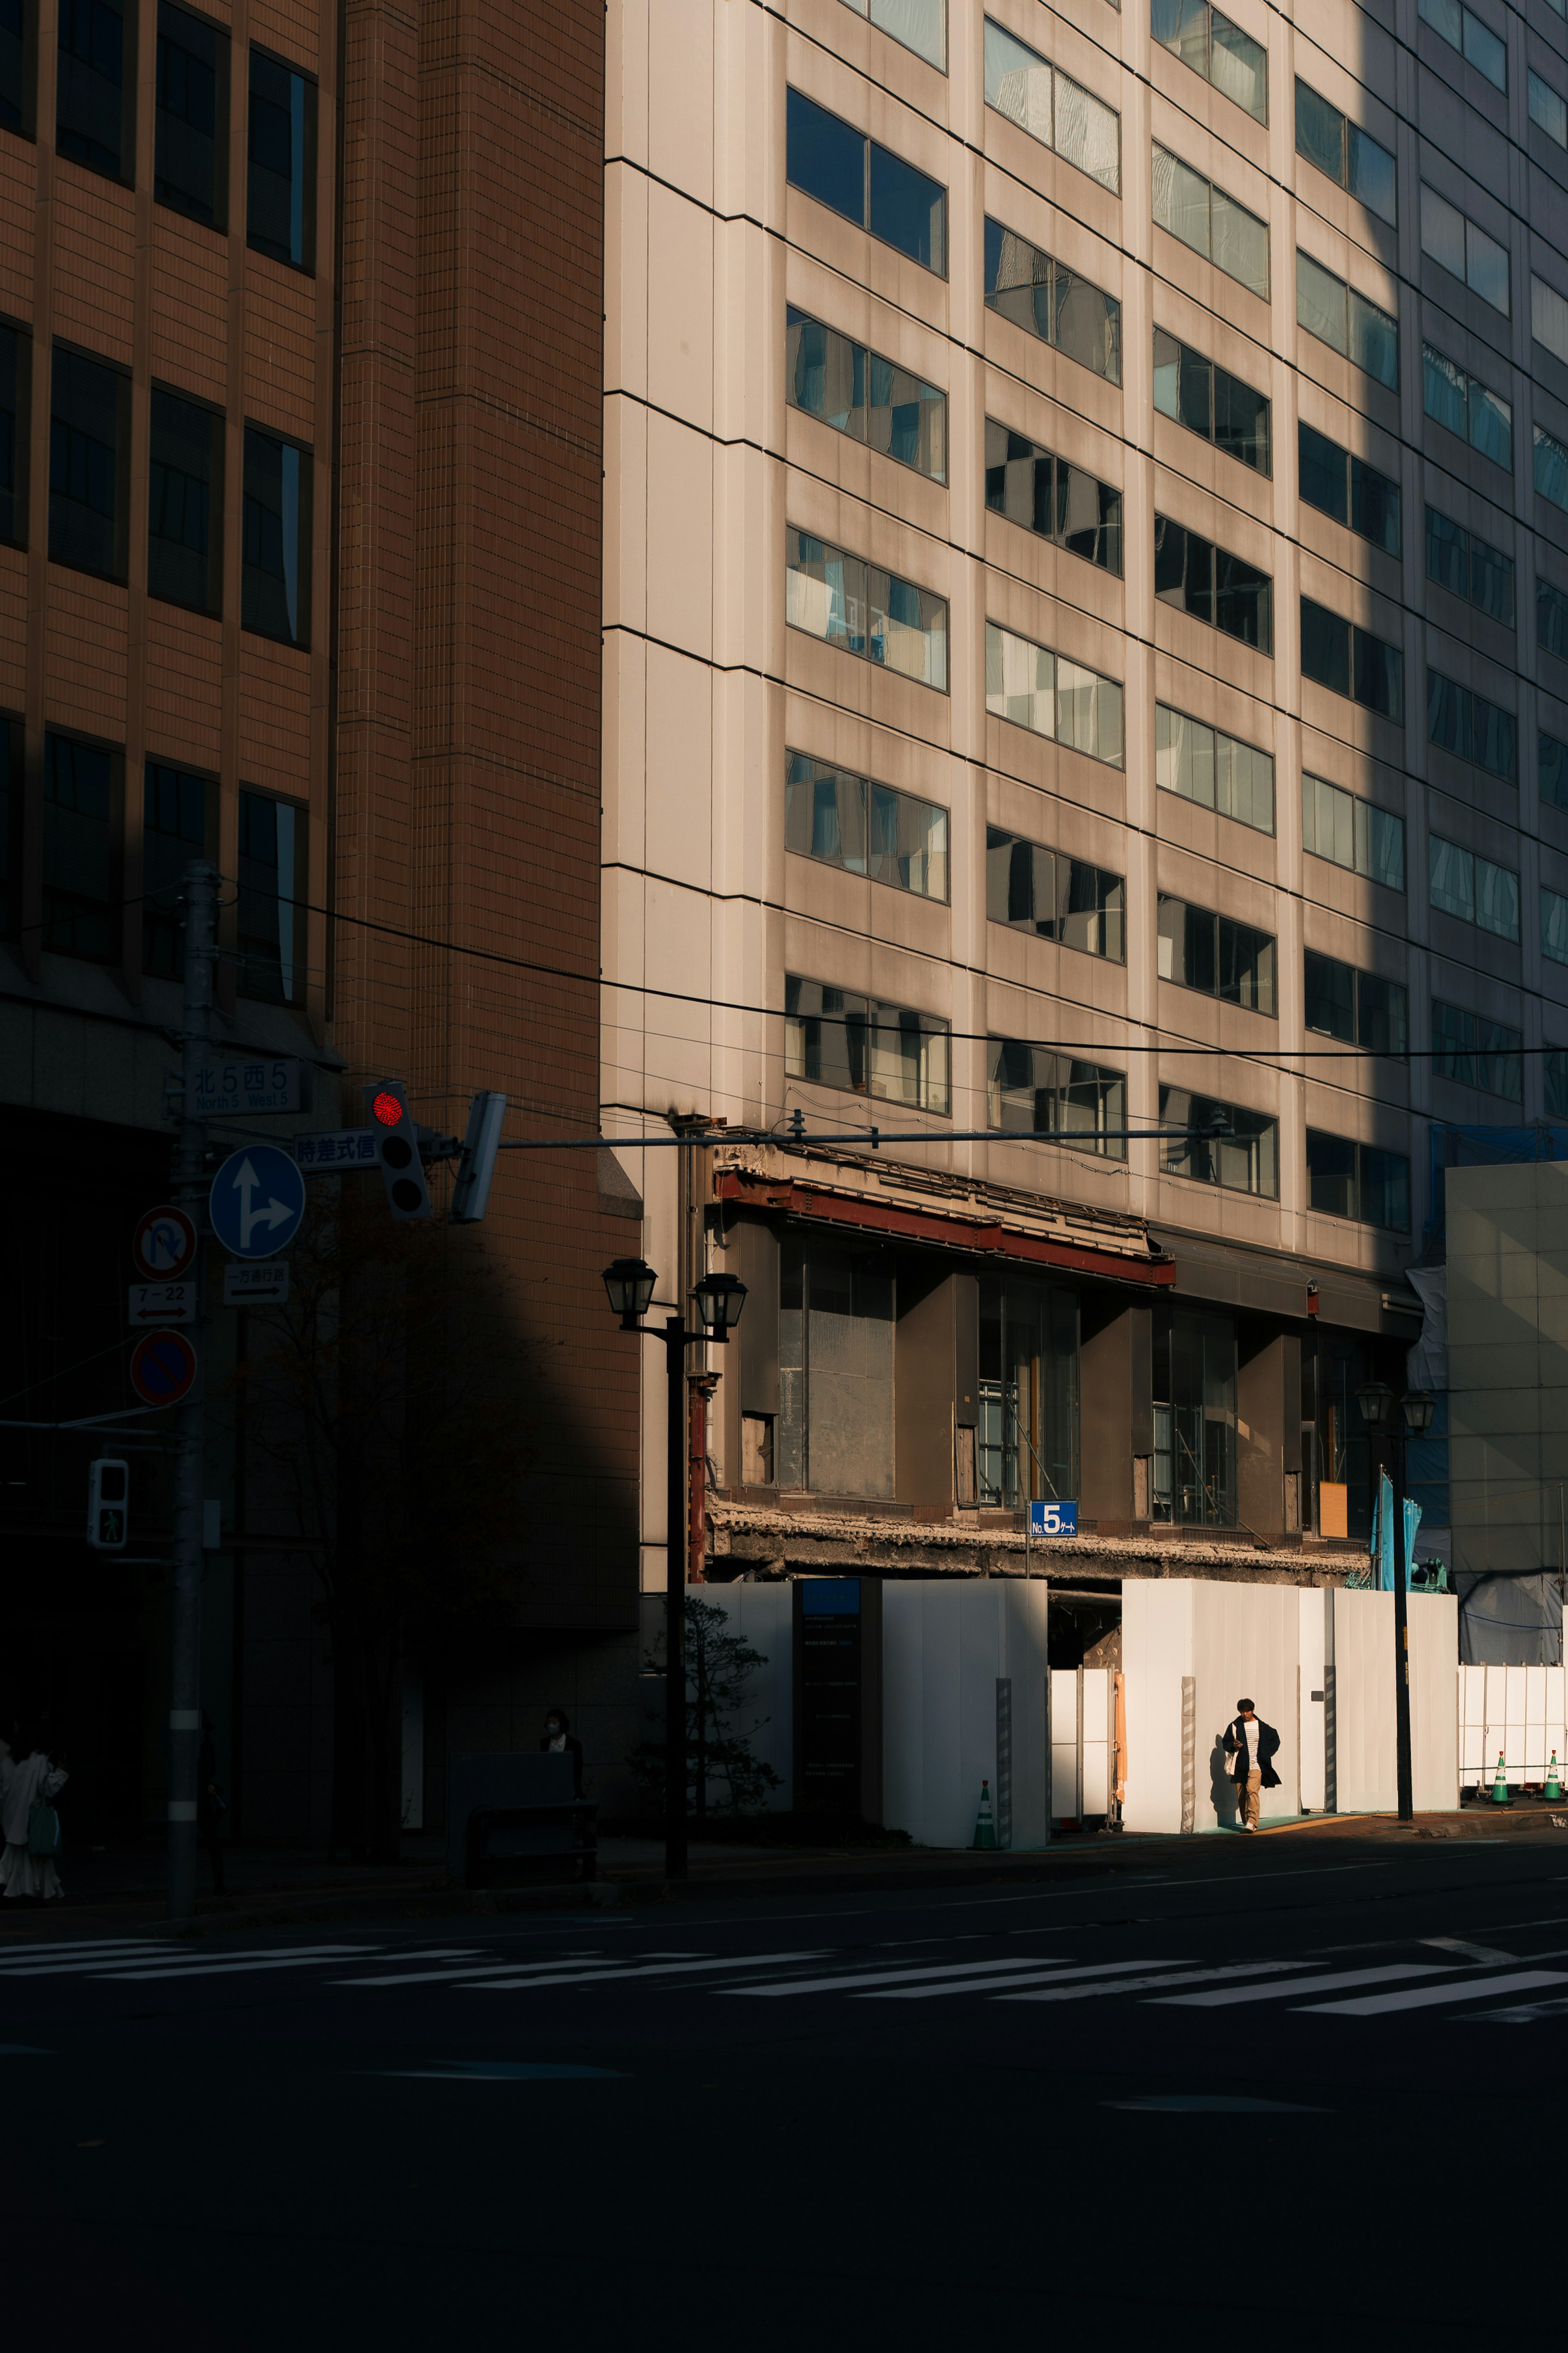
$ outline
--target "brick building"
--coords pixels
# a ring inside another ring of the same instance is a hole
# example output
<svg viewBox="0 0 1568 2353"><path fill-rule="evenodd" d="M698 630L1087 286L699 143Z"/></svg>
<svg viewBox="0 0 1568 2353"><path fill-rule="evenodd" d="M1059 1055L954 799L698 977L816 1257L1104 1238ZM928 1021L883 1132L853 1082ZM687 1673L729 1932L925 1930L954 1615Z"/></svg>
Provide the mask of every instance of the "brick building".
<svg viewBox="0 0 1568 2353"><path fill-rule="evenodd" d="M170 883L191 855L212 856L225 879L219 1034L233 1048L303 1055L315 1068L310 1127L358 1121L362 1081L401 1076L422 1121L458 1131L473 1088L505 1089L512 1136L596 1130L604 16L593 0L507 8L25 0L0 28L0 1082L12 1215L26 1219L24 1338L5 1388L16 1420L58 1422L123 1408L129 1223L167 1187L164 1074L179 1020L181 943ZM484 1229L447 1244L487 1298L486 1345L521 1380L519 1531L502 1622L406 1663L408 1818L438 1819L443 1746L531 1742L547 1702L576 1708L593 1766L620 1758L633 1736L635 1372L616 1345L597 1273L625 1229L603 1207L592 1153L503 1159ZM107 1823L155 1819L162 1781L163 1467L154 1423L137 1426L132 1560L104 1565L79 1540L89 1437L35 1429L5 1431L6 1550L16 1569L7 1704L52 1708L83 1766L82 1804ZM247 1447L238 1316L216 1306L207 1331L212 1489L223 1498L223 1548L207 1560L204 1694L247 1835L320 1837L329 1810L331 1697L308 1553L279 1545L286 1503Z"/></svg>

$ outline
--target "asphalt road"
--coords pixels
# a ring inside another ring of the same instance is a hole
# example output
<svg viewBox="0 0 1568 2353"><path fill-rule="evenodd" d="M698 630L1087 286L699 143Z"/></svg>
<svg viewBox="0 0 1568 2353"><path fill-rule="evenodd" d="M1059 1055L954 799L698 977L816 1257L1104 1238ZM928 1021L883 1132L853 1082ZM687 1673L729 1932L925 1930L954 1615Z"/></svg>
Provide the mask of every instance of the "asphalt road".
<svg viewBox="0 0 1568 2353"><path fill-rule="evenodd" d="M1115 1870L1050 1885L701 1901L616 1912L151 1939L0 1938L0 2138L6 2173L4 2315L14 2340L61 2347L590 2347L774 2348L1217 2343L1246 2330L1263 2348L1489 2344L1536 2320L1562 2335L1564 2097L1568 2091L1568 1840L1358 1844L1287 1836L1128 1845Z"/></svg>

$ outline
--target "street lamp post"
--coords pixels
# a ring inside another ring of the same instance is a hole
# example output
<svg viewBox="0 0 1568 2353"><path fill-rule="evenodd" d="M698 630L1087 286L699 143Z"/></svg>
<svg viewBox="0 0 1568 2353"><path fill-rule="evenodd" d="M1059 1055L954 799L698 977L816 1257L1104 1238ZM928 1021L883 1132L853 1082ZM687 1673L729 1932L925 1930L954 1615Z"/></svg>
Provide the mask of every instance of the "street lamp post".
<svg viewBox="0 0 1568 2353"><path fill-rule="evenodd" d="M684 1645L688 1488L686 1348L693 1341L726 1343L743 1308L747 1286L729 1272L708 1273L693 1287L701 1320L699 1329L687 1328L679 1313L667 1318L662 1327L642 1324L658 1282L654 1270L639 1258L621 1258L603 1271L611 1310L620 1317L622 1330L640 1330L663 1341L666 1351L668 1406L667 1493L667 1598L666 1878L685 1877L688 1866L686 1799L687 1730Z"/></svg>
<svg viewBox="0 0 1568 2353"><path fill-rule="evenodd" d="M1436 1400L1425 1392L1409 1392L1400 1400L1384 1382L1370 1382L1357 1389L1357 1401L1370 1438L1386 1438L1391 1459L1394 1615L1397 1810L1401 1822L1414 1820L1405 1521L1406 1436L1423 1436L1432 1421Z"/></svg>

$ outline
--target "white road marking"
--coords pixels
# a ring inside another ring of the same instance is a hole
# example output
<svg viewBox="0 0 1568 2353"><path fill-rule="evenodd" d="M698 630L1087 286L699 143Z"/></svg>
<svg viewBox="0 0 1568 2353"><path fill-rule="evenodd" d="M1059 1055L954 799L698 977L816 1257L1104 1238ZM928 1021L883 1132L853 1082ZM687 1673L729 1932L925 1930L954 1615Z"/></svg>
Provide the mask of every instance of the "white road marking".
<svg viewBox="0 0 1568 2353"><path fill-rule="evenodd" d="M738 1998L784 1998L821 1991L847 1991L870 1987L902 1985L914 1981L960 1978L982 1983L1001 1972L1018 1973L1021 1967L1016 1958L931 1963L869 1971L851 1969L830 1975L784 1979L766 1984L726 1988L720 1990ZM1037 1964L1028 1970L1031 1978L1049 1964Z"/></svg>
<svg viewBox="0 0 1568 2353"><path fill-rule="evenodd" d="M1521 1992L1568 1984L1568 1977L1560 1971L1526 1970L1490 1978L1467 1978L1457 1984L1413 1989L1408 1991L1356 1998L1345 2001L1301 2006L1302 2014L1323 2014L1343 2016L1380 2016L1401 2010L1463 2000L1484 1999L1495 1993Z"/></svg>
<svg viewBox="0 0 1568 2353"><path fill-rule="evenodd" d="M145 1971L153 1975L182 1975L199 1969L204 1947L194 1948L189 1954L170 1957L167 1946L158 1946L145 1952L112 1951L95 1961L79 1960L57 1967L40 1963L6 1970L6 1977L60 1976L68 1975L132 1976ZM332 1961L374 1955L381 1948L353 1946L331 1946L306 1948L293 1947L265 1953L258 1948L216 1956L216 1961L266 1966L274 1959L315 1958ZM150 1966L155 1958L161 1965L154 1968Z"/></svg>
<svg viewBox="0 0 1568 2353"><path fill-rule="evenodd" d="M595 1972L557 1973L535 1978L513 1977L502 1979L476 1981L475 1990L531 1989L540 1984L548 1986L668 1976L702 1970L738 1970L826 1958L827 1949L748 1955L609 1968Z"/></svg>
<svg viewBox="0 0 1568 2353"><path fill-rule="evenodd" d="M1183 1986L1219 1979L1247 1977L1254 1978L1300 1968L1298 1960L1229 1965L1204 1970L1183 1964L1174 1974L1155 1974L1049 1989L1037 1992L1024 1992L997 1995L1002 2001L1046 2001L1072 2000L1105 1994L1124 1993L1167 1986Z"/></svg>
<svg viewBox="0 0 1568 2353"><path fill-rule="evenodd" d="M879 1994L855 1995L856 2000L920 2000L963 1992L982 1992L989 1995L1005 1987L1045 1985L1059 1980L1110 1978L1118 1974L1155 1968L1190 1968L1194 1964L1177 1962L1151 1962L1144 1960L1065 1967L1040 1961L1027 1968L1014 1964L1015 1974L979 1983L965 1982L919 1985Z"/></svg>
<svg viewBox="0 0 1568 2353"><path fill-rule="evenodd" d="M1529 2023L1542 2018L1568 2011L1568 1996L1537 2002L1523 2003L1472 2014L1461 2022L1489 2022L1516 2024Z"/></svg>
<svg viewBox="0 0 1568 2353"><path fill-rule="evenodd" d="M1510 1964L1518 1961L1521 1957L1512 1952L1451 1936L1427 1936L1415 1940L1426 1946L1448 1951L1477 1963L1485 1964Z"/></svg>
<svg viewBox="0 0 1568 2353"><path fill-rule="evenodd" d="M1445 1964L1391 1964L1316 1977L1309 1976L1276 1980L1261 1985L1232 1986L1205 1992L1159 1996L1152 2006L1219 2007L1288 1997L1300 1992L1380 1983L1441 1973Z"/></svg>
<svg viewBox="0 0 1568 2353"><path fill-rule="evenodd" d="M562 1966L559 1958L531 1963L516 1960L491 1963L478 1967L457 1966L426 1970L408 1970L330 1981L338 1986L384 1987L441 1982L471 1983L488 1974L513 1979L523 1973L555 1972ZM586 1973L615 1966L607 1956L603 1961L586 1963Z"/></svg>
<svg viewBox="0 0 1568 2353"><path fill-rule="evenodd" d="M175 1968L101 1970L99 1976L110 1981L132 1983L263 1971L269 1969L294 1969L330 1964L336 1957L320 1954L300 1954L255 1958L216 1961Z"/></svg>

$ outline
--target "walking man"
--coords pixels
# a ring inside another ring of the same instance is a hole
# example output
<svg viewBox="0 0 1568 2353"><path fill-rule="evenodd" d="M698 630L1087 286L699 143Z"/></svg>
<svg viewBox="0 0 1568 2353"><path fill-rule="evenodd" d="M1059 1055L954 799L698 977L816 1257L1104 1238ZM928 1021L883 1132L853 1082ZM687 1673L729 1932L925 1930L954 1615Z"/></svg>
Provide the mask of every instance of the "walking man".
<svg viewBox="0 0 1568 2353"><path fill-rule="evenodd" d="M1232 1757L1244 1831L1256 1832L1258 1827L1262 1788L1279 1787L1279 1778L1273 1768L1272 1759L1279 1746L1279 1732L1258 1717L1252 1699L1244 1698L1237 1701L1237 1715L1226 1733L1224 1746L1226 1757Z"/></svg>

